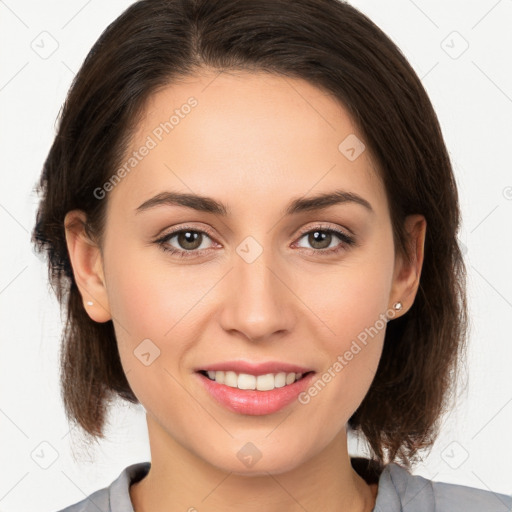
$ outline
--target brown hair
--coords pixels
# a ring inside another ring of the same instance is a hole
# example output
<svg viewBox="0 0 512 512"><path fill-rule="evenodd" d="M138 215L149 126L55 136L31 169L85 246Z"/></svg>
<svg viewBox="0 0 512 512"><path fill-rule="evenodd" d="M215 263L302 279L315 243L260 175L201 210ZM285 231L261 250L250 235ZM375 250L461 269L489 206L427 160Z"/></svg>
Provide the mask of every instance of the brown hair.
<svg viewBox="0 0 512 512"><path fill-rule="evenodd" d="M422 213L427 221L423 268L416 300L407 314L388 323L381 360L369 391L349 421L349 427L365 436L378 464L399 460L409 468L420 450L431 446L438 434L439 422L457 379L458 363L466 340L467 318L464 263L456 237L460 220L456 183L435 111L419 79L397 46L368 18L349 4L334 0L145 0L134 3L104 31L89 53L73 83L60 116L57 134L46 160L38 188L42 196L32 237L38 251L47 251L50 281L62 306L66 306L67 318L62 340L61 371L62 394L67 415L92 436L102 437L108 403L117 396L137 403L124 374L119 357L112 321L96 324L85 311L69 262L63 220L68 211L81 208L87 215L86 231L101 244L107 200L99 200L92 192L110 178L120 162L147 99L153 92L183 77L205 69L266 71L304 80L332 94L347 109L376 160L387 193L396 249L408 257L404 218L409 214Z"/></svg>

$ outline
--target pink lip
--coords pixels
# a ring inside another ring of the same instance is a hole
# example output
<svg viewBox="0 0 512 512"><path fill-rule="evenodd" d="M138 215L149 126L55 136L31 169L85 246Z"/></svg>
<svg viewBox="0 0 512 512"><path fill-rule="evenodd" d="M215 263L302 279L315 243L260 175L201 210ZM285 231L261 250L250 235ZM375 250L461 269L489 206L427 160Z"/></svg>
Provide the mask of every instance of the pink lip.
<svg viewBox="0 0 512 512"><path fill-rule="evenodd" d="M313 370L312 369L288 363L275 361L270 361L258 364L244 361L226 361L221 363L210 364L203 367L196 368L196 371L232 371L236 373L244 373L257 376L272 373L278 373L282 372L289 373L306 373Z"/></svg>
<svg viewBox="0 0 512 512"><path fill-rule="evenodd" d="M251 390L244 390L217 383L201 373L196 373L202 384L210 395L219 403L231 411L239 414L254 415L265 415L274 413L282 409L297 399L298 395L311 385L315 372L311 372L292 384L279 388L267 391ZM275 373L272 371L265 371L268 373ZM264 374L265 372L261 372L258 374ZM250 373L254 374L252 369Z"/></svg>

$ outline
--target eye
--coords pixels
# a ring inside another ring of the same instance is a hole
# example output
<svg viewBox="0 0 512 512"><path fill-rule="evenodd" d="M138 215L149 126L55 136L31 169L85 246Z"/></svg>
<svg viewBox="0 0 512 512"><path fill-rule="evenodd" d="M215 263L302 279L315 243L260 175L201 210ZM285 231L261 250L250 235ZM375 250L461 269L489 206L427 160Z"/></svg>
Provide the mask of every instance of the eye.
<svg viewBox="0 0 512 512"><path fill-rule="evenodd" d="M206 231L185 226L167 234L155 241L163 251L168 252L181 258L191 258L203 255L208 252L214 247L206 245L209 239L211 241L213 237ZM337 253L350 247L356 244L355 239L351 236L340 230L322 225L302 232L298 240L305 239L311 247L305 247L295 242L295 246L318 255L326 256Z"/></svg>
<svg viewBox="0 0 512 512"><path fill-rule="evenodd" d="M194 257L198 253L211 248L212 247L205 247L204 242L208 239L212 240L210 236L206 231L195 229L185 227L167 234L154 242L160 246L162 250L181 257ZM174 245L170 242L174 240Z"/></svg>
<svg viewBox="0 0 512 512"><path fill-rule="evenodd" d="M316 253L333 254L345 249L355 244L354 238L340 230L323 226L319 226L302 233L299 240L304 239L313 248L304 247L304 248L312 251ZM336 239L338 239L339 243L336 243ZM299 245L300 248L304 246Z"/></svg>

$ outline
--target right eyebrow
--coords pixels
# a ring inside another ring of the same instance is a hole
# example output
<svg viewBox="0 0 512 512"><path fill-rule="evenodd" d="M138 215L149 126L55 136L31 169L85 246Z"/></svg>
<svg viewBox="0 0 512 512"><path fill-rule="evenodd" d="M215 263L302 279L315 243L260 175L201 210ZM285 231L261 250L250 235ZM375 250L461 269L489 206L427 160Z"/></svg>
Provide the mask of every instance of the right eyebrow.
<svg viewBox="0 0 512 512"><path fill-rule="evenodd" d="M175 205L187 207L196 210L223 216L227 216L229 210L223 203L219 202L212 198L193 194L182 193L166 191L158 194L142 203L136 210L137 213L163 205Z"/></svg>

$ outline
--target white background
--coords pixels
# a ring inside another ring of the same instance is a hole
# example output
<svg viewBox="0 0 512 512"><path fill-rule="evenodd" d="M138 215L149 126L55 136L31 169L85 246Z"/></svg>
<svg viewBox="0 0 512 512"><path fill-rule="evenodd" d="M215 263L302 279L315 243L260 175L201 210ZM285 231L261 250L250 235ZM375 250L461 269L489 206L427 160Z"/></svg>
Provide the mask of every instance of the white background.
<svg viewBox="0 0 512 512"><path fill-rule="evenodd" d="M51 511L64 507L109 484L127 464L150 459L142 409L121 404L113 413L107 440L87 449L75 433L70 433L60 400L58 382L58 356L61 321L58 304L48 287L45 263L33 254L30 239L38 199L33 190L55 132L55 122L66 93L87 52L105 27L132 2L125 0L80 0L54 1L0 0L1 47L0 82L1 177L0 210L2 262L0 269L1 356L0 361L0 512ZM459 238L466 248L472 329L468 362L468 386L458 408L444 418L442 433L430 453L413 472L429 478L512 494L512 442L510 436L512 421L512 338L509 331L512 315L512 168L510 151L512 139L512 1L355 0L350 3L362 10L396 42L421 78L437 112L458 180L464 222ZM362 449L351 441L351 453ZM53 50L51 56L36 53Z"/></svg>

